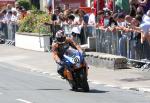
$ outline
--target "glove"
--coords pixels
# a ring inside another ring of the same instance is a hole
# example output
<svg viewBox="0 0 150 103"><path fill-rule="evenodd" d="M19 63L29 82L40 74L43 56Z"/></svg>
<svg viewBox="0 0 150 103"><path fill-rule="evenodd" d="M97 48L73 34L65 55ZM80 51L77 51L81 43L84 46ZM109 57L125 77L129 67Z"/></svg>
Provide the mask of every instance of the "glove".
<svg viewBox="0 0 150 103"><path fill-rule="evenodd" d="M83 51L81 50L78 51L82 54L83 54Z"/></svg>
<svg viewBox="0 0 150 103"><path fill-rule="evenodd" d="M82 54L80 55L83 55L84 58L86 55L84 51L78 51Z"/></svg>
<svg viewBox="0 0 150 103"><path fill-rule="evenodd" d="M65 62L63 61L59 61L61 62L57 62L58 64L64 66L65 64Z"/></svg>
<svg viewBox="0 0 150 103"><path fill-rule="evenodd" d="M84 52L82 53L83 57L86 57L86 53Z"/></svg>

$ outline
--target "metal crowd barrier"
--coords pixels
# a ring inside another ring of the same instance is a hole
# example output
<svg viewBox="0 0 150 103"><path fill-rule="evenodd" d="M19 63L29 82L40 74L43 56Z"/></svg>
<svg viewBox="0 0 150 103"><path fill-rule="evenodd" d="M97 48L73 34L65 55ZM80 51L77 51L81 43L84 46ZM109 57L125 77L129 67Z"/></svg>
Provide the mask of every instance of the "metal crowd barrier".
<svg viewBox="0 0 150 103"><path fill-rule="evenodd" d="M108 31L101 29L96 29L96 51L99 52L111 54L116 55L120 55L128 58L129 61L133 63L136 63L136 67L138 65L142 65L139 67L144 69L143 70L147 68L150 70L150 44L146 41L142 44L141 45L140 40L137 40L133 39L133 35L135 35L131 32L125 33L121 31L116 31L114 32Z"/></svg>
<svg viewBox="0 0 150 103"><path fill-rule="evenodd" d="M145 68L149 68L149 66L150 62L147 60L150 60L147 54L150 54L150 49L146 49L149 48L150 48L150 47L146 42L143 44L141 44L139 40L137 40L133 39L134 34L131 32L126 33L121 31L115 31L113 32L101 29L96 29L96 27L88 25L81 27L81 32L80 36L83 36L80 38L82 42L81 44L86 44L87 42L87 38L90 37L95 37L96 39L95 43L96 45L96 52L106 53L115 55L119 55L129 58L127 59L131 62L137 63L137 65L141 63L142 64L141 69L142 67L144 71ZM63 29L66 35L66 36L71 37L72 29L74 27L79 25L70 25L66 24L61 26L59 25L53 25L51 24L48 32L52 32L52 37L49 38L53 40L54 40L55 36L55 34L58 30ZM46 26L45 28L47 28Z"/></svg>
<svg viewBox="0 0 150 103"><path fill-rule="evenodd" d="M0 23L0 43L4 43L5 41L5 37L6 39L5 35L7 35L7 25L1 22Z"/></svg>
<svg viewBox="0 0 150 103"><path fill-rule="evenodd" d="M1 21L0 26L0 40L6 44L9 45L15 45L15 34L18 29L18 25L14 22L6 23L2 23Z"/></svg>

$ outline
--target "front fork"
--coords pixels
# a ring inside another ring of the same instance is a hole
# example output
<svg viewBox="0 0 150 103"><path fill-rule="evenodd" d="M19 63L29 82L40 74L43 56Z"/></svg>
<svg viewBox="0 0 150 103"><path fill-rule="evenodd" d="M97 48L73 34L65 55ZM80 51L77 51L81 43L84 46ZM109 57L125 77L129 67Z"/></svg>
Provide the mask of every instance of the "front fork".
<svg viewBox="0 0 150 103"><path fill-rule="evenodd" d="M88 65L84 59L84 65L86 70L86 74L88 77L88 69L89 69Z"/></svg>
<svg viewBox="0 0 150 103"><path fill-rule="evenodd" d="M72 74L69 70L65 68L64 71L64 77L68 79L69 80L73 80L73 78ZM85 60L83 64L85 65L83 65L85 68L86 72L86 76L88 76L88 70L89 68L86 62Z"/></svg>
<svg viewBox="0 0 150 103"><path fill-rule="evenodd" d="M68 79L69 80L73 80L73 78L72 74L69 70L65 68L64 71L64 77Z"/></svg>

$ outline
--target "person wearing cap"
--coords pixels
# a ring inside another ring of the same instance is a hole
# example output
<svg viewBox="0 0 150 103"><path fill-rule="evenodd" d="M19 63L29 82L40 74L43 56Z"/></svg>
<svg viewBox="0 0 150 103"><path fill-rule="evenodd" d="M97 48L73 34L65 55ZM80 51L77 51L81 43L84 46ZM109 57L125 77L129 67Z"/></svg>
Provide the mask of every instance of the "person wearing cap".
<svg viewBox="0 0 150 103"><path fill-rule="evenodd" d="M119 25L114 28L121 31L120 33L122 34L118 36L120 36L119 41L119 52L118 50L119 55L127 57L127 48L126 44L127 40L126 32L124 32L124 30L126 26L125 18L125 14L122 12L123 13L119 13L117 17L117 25Z"/></svg>
<svg viewBox="0 0 150 103"><path fill-rule="evenodd" d="M66 37L63 30L60 30L56 32L56 37L55 37L56 39L52 45L52 55L54 59L57 64L57 70L58 74L59 74L63 77L64 77L63 73L65 65L66 64L62 61L63 57L64 54L69 47L71 47L78 50L79 52L83 53L83 52L80 46L74 42L71 38Z"/></svg>

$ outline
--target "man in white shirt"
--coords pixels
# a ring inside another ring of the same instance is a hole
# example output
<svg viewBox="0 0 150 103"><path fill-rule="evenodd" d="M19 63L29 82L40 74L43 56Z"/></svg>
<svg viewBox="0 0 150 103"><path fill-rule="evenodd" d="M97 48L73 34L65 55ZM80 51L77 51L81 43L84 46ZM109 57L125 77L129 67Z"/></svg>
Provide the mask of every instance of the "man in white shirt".
<svg viewBox="0 0 150 103"><path fill-rule="evenodd" d="M95 13L95 8L92 7L91 10L92 12L89 17L88 24L89 25L95 25L96 23L95 16L94 11Z"/></svg>
<svg viewBox="0 0 150 103"><path fill-rule="evenodd" d="M96 25L96 21L95 17L96 19L94 12L95 14L95 8L92 7L91 10L91 15L90 13L88 23L87 32L87 36L85 37L88 37L95 36L94 27Z"/></svg>
<svg viewBox="0 0 150 103"><path fill-rule="evenodd" d="M150 30L150 9L145 16L144 15L143 20L140 26L140 27L142 31L142 35L143 33L141 42L143 42L146 38L146 40L150 41L150 32L149 34Z"/></svg>
<svg viewBox="0 0 150 103"><path fill-rule="evenodd" d="M143 44L144 48L144 52L145 58L150 60L150 52L149 54L150 50L150 10L149 10L146 15L143 19L143 21L140 26L141 30L141 35L142 33L141 38L141 43Z"/></svg>

